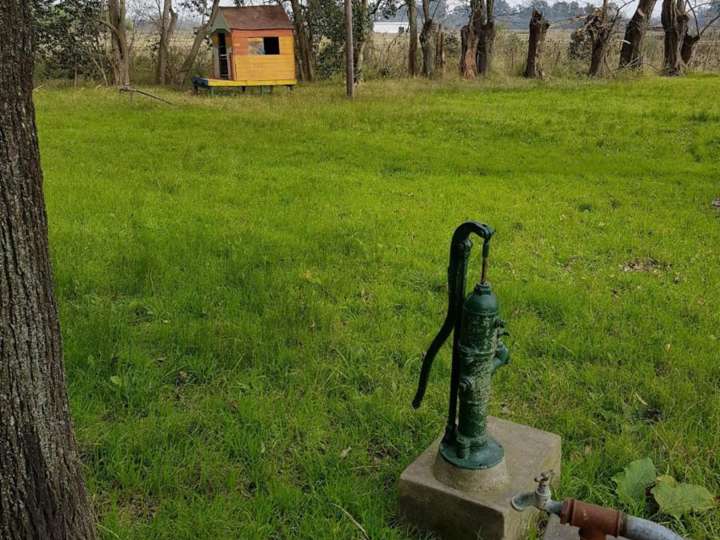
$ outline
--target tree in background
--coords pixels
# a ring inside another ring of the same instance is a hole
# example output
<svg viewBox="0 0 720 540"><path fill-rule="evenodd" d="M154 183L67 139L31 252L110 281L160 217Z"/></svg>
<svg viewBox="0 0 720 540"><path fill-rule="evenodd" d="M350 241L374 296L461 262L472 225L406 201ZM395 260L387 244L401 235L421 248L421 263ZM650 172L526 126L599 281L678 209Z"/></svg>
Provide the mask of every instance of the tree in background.
<svg viewBox="0 0 720 540"><path fill-rule="evenodd" d="M460 64L461 74L468 79L474 78L478 75L487 75L491 69L495 35L494 0L471 0L470 16L467 25L461 29L461 59Z"/></svg>
<svg viewBox="0 0 720 540"><path fill-rule="evenodd" d="M342 71L344 67L345 28L344 5L343 0L308 0L305 12L309 38L316 62L317 72L320 77L328 77ZM355 80L362 80L364 63L364 53L371 36L372 22L379 13L394 13L397 8L393 0L353 0L352 5Z"/></svg>
<svg viewBox="0 0 720 540"><path fill-rule="evenodd" d="M35 60L50 78L67 78L77 80L81 77L102 79L107 81L108 62L104 47L104 28L100 22L103 11L101 0L33 0L33 28L35 43Z"/></svg>
<svg viewBox="0 0 720 540"><path fill-rule="evenodd" d="M295 29L295 45L296 61L298 66L298 70L301 80L310 82L314 80L315 68L315 51L312 45L311 30L308 24L306 12L307 8L298 0L290 0L291 11L293 22Z"/></svg>
<svg viewBox="0 0 720 540"><path fill-rule="evenodd" d="M109 28L111 36L111 61L114 84L118 86L128 86L130 83L130 50L127 37L127 30L126 7L125 0L107 0L107 21L102 22Z"/></svg>
<svg viewBox="0 0 720 540"><path fill-rule="evenodd" d="M531 18L529 25L528 56L527 56L526 67L524 71L524 77L542 79L544 74L541 63L542 52L545 39L550 23L546 20L541 12L534 9Z"/></svg>
<svg viewBox="0 0 720 540"><path fill-rule="evenodd" d="M661 20L664 31L664 74L671 76L676 76L681 74L684 68L681 51L688 29L689 18L686 8L685 0L663 0Z"/></svg>
<svg viewBox="0 0 720 540"><path fill-rule="evenodd" d="M172 0L163 0L157 24L159 36L159 40L157 46L157 53L156 72L155 77L156 83L163 85L167 83L170 78L168 71L169 67L169 45L176 28L178 19L178 13L173 9ZM158 4L159 9L161 4Z"/></svg>
<svg viewBox="0 0 720 540"><path fill-rule="evenodd" d="M7 540L38 538L45 540L91 540L96 538L94 517L82 479L80 459L72 428L65 385L62 345L57 306L54 296L48 244L48 234L32 94L33 80L32 5L24 0L4 0L0 14L3 36L0 40L0 538Z"/></svg>
<svg viewBox="0 0 720 540"><path fill-rule="evenodd" d="M422 30L420 34L420 41L422 52L422 74L426 77L432 77L435 69L438 44L437 33L438 35L438 25L433 19L430 8L430 0L422 0L422 5L423 21Z"/></svg>
<svg viewBox="0 0 720 540"><path fill-rule="evenodd" d="M202 23L200 27L196 31L193 43L183 62L178 74L178 84L183 85L189 81L199 52L203 42L207 39L207 35L209 30L212 26L219 10L219 0L214 0L210 3L206 0L184 0L183 7L193 10L200 15Z"/></svg>
<svg viewBox="0 0 720 540"><path fill-rule="evenodd" d="M627 24L621 51L619 64L621 68L625 67L637 69L642 66L641 46L657 0L640 0L633 16Z"/></svg>
<svg viewBox="0 0 720 540"><path fill-rule="evenodd" d="M683 40L681 48L681 56L684 66L688 66L692 61L696 47L707 30L713 27L720 19L720 1L708 4L703 3L699 5L695 4L690 0L686 0L687 10L692 12L695 30L694 34L690 34L690 24L688 24Z"/></svg>
<svg viewBox="0 0 720 540"><path fill-rule="evenodd" d="M412 77L416 76L418 71L417 66L417 46L418 42L417 7L416 0L407 0L408 24L409 37L408 60L408 74Z"/></svg>
<svg viewBox="0 0 720 540"><path fill-rule="evenodd" d="M621 17L621 8L614 4L610 4L608 0L603 0L602 8L596 10L586 18L585 25L586 30L591 39L590 66L588 72L589 77L598 77L603 74L612 36ZM612 9L613 15L609 14Z"/></svg>

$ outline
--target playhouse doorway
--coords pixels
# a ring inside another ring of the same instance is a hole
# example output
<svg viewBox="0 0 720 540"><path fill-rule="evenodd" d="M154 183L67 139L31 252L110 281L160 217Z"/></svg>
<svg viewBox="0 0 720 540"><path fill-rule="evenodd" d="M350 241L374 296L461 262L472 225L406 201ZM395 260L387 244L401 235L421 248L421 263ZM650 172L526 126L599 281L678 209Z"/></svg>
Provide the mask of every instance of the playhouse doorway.
<svg viewBox="0 0 720 540"><path fill-rule="evenodd" d="M226 40L226 34L221 31L218 35L218 49L219 71L220 79L230 80L230 67L229 63L230 57Z"/></svg>

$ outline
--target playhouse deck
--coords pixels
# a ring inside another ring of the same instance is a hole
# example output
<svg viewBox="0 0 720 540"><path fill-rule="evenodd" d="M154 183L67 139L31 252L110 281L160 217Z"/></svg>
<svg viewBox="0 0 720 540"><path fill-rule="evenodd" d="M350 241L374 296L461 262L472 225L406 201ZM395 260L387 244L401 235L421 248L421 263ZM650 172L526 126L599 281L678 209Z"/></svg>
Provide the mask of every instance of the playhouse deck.
<svg viewBox="0 0 720 540"><path fill-rule="evenodd" d="M242 88L243 90L247 87L259 87L286 86L291 87L297 84L296 79L276 80L235 80L217 79L201 77L193 77L192 81L194 89L197 92L201 87L210 91L216 88Z"/></svg>

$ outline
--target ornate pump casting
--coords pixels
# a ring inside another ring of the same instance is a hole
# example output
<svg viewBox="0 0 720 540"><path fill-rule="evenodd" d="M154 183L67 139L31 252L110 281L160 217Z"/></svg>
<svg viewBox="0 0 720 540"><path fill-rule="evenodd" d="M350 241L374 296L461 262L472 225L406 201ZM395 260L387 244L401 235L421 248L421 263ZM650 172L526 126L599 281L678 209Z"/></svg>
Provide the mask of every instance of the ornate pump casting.
<svg viewBox="0 0 720 540"><path fill-rule="evenodd" d="M497 368L508 363L510 355L501 338L505 335L504 322L498 317L498 301L486 279L490 240L495 232L490 226L476 222L468 221L460 225L454 233L451 242L448 275L449 304L445 322L431 344L423 361L418 388L413 403L413 408L419 408L425 392L432 363L439 349L454 330L453 343L449 409L445 433L440 446L440 453L446 461L462 469L488 469L501 462L504 455L503 447L487 433L487 412L490 395L491 377ZM469 296L465 299L467 267L472 245L470 238L472 232L483 239L481 280Z"/></svg>

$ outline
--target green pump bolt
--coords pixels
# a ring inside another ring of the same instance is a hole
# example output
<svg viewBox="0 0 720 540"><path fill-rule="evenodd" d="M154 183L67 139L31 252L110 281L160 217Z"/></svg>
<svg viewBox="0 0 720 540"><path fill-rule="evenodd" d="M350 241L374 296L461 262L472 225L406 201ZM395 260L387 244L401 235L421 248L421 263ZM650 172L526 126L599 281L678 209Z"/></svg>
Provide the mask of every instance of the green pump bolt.
<svg viewBox="0 0 720 540"><path fill-rule="evenodd" d="M424 396L433 360L441 346L453 331L453 349L448 419L443 439L440 446L440 453L446 461L460 468L469 469L488 469L501 462L504 455L503 447L487 433L487 412L490 396L491 378L496 369L508 363L510 358L509 352L501 339L505 334L504 323L499 317L498 301L486 279L489 253L489 242L495 232L490 226L476 222L470 221L462 224L454 232L451 243L448 273L448 312L443 325L429 347L422 364L418 389L413 402L413 407L418 409ZM467 267L472 245L470 235L474 233L483 239L481 280L469 296L465 298Z"/></svg>

